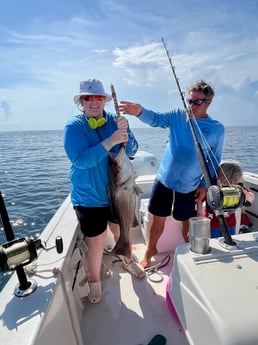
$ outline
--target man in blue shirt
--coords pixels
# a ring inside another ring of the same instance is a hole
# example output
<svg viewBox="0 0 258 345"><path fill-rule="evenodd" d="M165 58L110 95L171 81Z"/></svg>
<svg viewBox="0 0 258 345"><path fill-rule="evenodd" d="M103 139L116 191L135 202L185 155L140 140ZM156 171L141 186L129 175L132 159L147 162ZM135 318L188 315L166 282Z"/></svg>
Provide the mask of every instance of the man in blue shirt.
<svg viewBox="0 0 258 345"><path fill-rule="evenodd" d="M182 110L173 110L169 112L159 113L144 108L139 104L122 101L118 109L125 114L136 116L143 122L148 124L153 127L169 128L169 139L166 146L152 191L148 208L149 212L153 214L153 221L150 230L149 239L144 257L141 263L144 268L150 265L151 257L157 254L156 244L163 231L166 217L172 214L176 220L182 221L182 233L185 241L188 241L189 218L196 215L196 202L203 201L206 195L206 187L205 182L202 176L202 170L195 147L193 136L186 113ZM211 103L214 96L214 91L212 87L202 80L192 85L188 91L188 104L192 112L193 118L193 124L197 139L200 144L212 177L214 177L221 159L224 137L224 126L218 121L212 118L208 115L207 110Z"/></svg>

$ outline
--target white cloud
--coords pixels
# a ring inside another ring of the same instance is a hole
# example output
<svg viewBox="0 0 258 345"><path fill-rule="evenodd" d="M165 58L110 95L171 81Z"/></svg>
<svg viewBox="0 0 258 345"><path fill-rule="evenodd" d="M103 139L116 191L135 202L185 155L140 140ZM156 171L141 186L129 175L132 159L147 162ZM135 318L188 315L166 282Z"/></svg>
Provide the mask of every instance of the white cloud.
<svg viewBox="0 0 258 345"><path fill-rule="evenodd" d="M14 0L12 4L21 15L14 20L10 10L5 12L1 5L2 20L0 28L0 45L1 49L0 64L1 81L0 88L0 101L9 105L9 116L7 121L6 112L0 107L1 128L48 129L62 128L68 116L76 112L72 100L81 80L93 77L101 79L106 87L112 82L117 86L119 98L135 100L151 108L162 111L181 104L167 56L160 38L164 36L181 85L184 90L197 79L205 79L215 86L217 96L211 109L217 114L223 114L225 110L234 109L234 116L228 119L233 123L242 123L242 108L248 109L249 117L258 124L257 107L258 74L257 65L258 44L257 33L258 26L255 9L255 1L251 0L242 4L236 0L233 5L224 1L208 2L200 0L192 4L185 0L173 2L166 0L161 4L151 0L138 2L134 0L118 3L112 0L95 1L88 4L81 0L60 4L56 1L42 3L40 9L32 7L25 9L18 0ZM12 5L6 2L6 8Z"/></svg>
<svg viewBox="0 0 258 345"><path fill-rule="evenodd" d="M115 61L114 59L113 65L117 67L124 67L127 65L136 65L145 64L143 65L152 64L161 64L161 62L164 58L164 54L162 52L161 47L161 43L153 43L145 44L145 45L129 47L125 49L115 48L113 52L115 56Z"/></svg>

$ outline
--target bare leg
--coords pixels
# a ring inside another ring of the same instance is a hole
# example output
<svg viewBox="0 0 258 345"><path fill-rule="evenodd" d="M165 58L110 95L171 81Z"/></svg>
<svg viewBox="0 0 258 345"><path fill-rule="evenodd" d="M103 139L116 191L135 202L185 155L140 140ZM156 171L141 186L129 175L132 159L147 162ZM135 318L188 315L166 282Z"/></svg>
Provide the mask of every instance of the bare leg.
<svg viewBox="0 0 258 345"><path fill-rule="evenodd" d="M182 234L185 241L185 242L189 242L189 220L185 220L187 221L182 221Z"/></svg>
<svg viewBox="0 0 258 345"><path fill-rule="evenodd" d="M100 272L103 255L104 244L106 235L106 231L104 231L104 232L97 236L93 237L86 237L85 239L86 245L87 243L88 250L85 256L86 256L87 269L89 273L89 281L91 282L95 282L100 281L101 277L100 276Z"/></svg>
<svg viewBox="0 0 258 345"><path fill-rule="evenodd" d="M157 254L157 250L156 246L159 239L163 231L166 218L167 217L162 217L153 215L153 218L152 223L150 229L149 238L143 260L139 263L145 268L146 268L150 266L151 257Z"/></svg>

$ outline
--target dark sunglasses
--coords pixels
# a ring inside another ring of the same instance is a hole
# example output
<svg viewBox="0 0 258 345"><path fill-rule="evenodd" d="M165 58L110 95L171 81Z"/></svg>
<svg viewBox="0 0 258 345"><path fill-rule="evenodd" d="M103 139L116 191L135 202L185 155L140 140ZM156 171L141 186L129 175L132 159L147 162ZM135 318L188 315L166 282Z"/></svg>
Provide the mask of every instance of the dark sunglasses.
<svg viewBox="0 0 258 345"><path fill-rule="evenodd" d="M204 98L205 99L198 99L194 100L188 99L189 106L190 105L195 105L197 106L207 103L208 99Z"/></svg>
<svg viewBox="0 0 258 345"><path fill-rule="evenodd" d="M105 96L101 95L86 95L81 98L85 101L93 101L93 99L94 99L98 101L103 101L105 98Z"/></svg>

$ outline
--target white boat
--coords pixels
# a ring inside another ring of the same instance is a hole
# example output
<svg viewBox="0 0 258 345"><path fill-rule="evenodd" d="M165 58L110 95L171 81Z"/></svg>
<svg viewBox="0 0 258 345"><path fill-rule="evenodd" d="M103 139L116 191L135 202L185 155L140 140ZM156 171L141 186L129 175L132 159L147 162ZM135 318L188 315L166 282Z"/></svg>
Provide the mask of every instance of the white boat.
<svg viewBox="0 0 258 345"><path fill-rule="evenodd" d="M197 254L192 251L189 243L184 243L181 233L181 223L168 216L163 234L158 243L158 253L152 264L158 266L142 280L137 280L122 268L121 262L111 255L104 255L104 264L112 270L113 276L103 280L103 301L96 305L86 302L88 290L83 262L85 249L76 217L68 196L42 233L40 239L45 248L38 249L38 258L24 268L30 287L22 290L16 274L12 275L0 294L0 338L2 344L24 345L66 344L73 345L147 345L157 335L165 336L167 345L258 345L258 329L256 325L258 317L258 279L256 273L258 266L258 233L254 231L250 233L234 235L237 244L234 249L221 246L221 239L213 239L209 241L210 251L206 254ZM157 160L150 154L139 152L133 162L139 175L137 183L143 191L138 201L138 210L141 217L141 225L131 229L133 241L133 252L136 258L142 259L145 248L145 244L151 219L147 211L147 203L158 166ZM258 174L244 173L244 184L258 194ZM258 228L258 196L248 211L251 222ZM17 244L16 255L10 255L9 264L28 259ZM63 252L58 254L55 247L56 240L60 235L63 240ZM105 249L110 250L115 243L109 230ZM163 267L162 263L169 259L168 263Z"/></svg>

